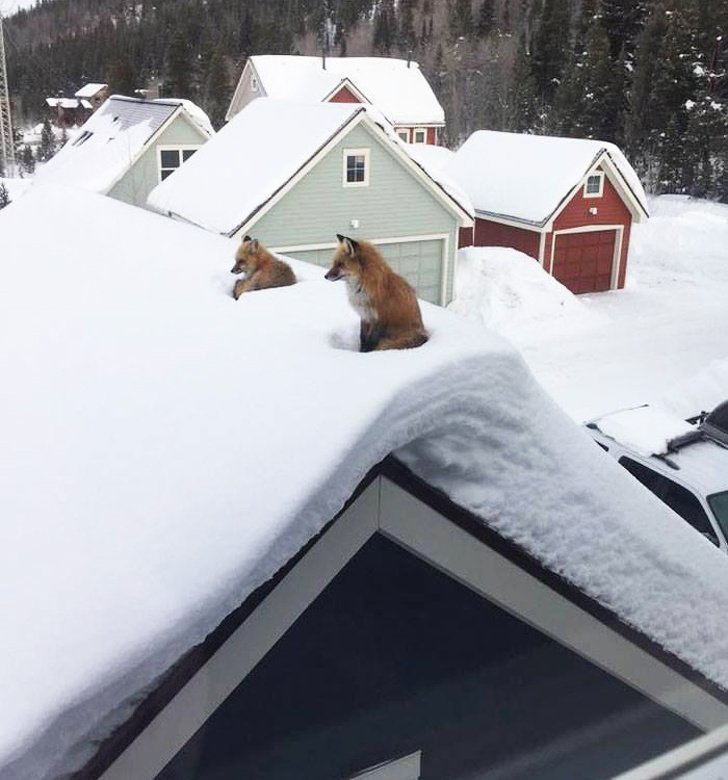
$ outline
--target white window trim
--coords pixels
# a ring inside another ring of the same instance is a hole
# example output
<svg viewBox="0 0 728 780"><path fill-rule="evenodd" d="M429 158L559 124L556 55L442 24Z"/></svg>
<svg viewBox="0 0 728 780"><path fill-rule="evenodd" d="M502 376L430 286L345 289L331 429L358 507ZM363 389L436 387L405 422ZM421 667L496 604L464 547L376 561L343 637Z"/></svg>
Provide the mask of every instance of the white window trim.
<svg viewBox="0 0 728 780"><path fill-rule="evenodd" d="M591 198L599 198L603 197L605 175L603 171L591 171L585 178L583 188L583 197L588 199ZM599 177L599 190L595 193L589 193L587 190L589 179L594 176Z"/></svg>
<svg viewBox="0 0 728 780"><path fill-rule="evenodd" d="M162 183L162 170L177 170L184 162L181 158L181 154L182 152L191 150L196 151L201 148L201 144L197 145L193 144L189 144L185 145L159 145L157 148L157 171L158 181ZM180 164L177 168L171 169L162 166L162 151L180 151Z"/></svg>
<svg viewBox="0 0 728 780"><path fill-rule="evenodd" d="M411 139L411 132L410 128L397 128L396 131L398 137L406 143L410 143ZM402 138L403 134L406 137Z"/></svg>
<svg viewBox="0 0 728 780"><path fill-rule="evenodd" d="M413 144L427 144L427 128L421 127L416 127L411 130L412 135L411 136ZM417 133L422 132L424 135L424 139L421 141L416 141Z"/></svg>
<svg viewBox="0 0 728 780"><path fill-rule="evenodd" d="M370 148L346 148L343 150L342 165L342 183L344 187L351 188L368 187L370 182ZM364 180L360 182L351 182L347 181L347 159L351 156L364 156Z"/></svg>
<svg viewBox="0 0 728 780"><path fill-rule="evenodd" d="M350 780L419 780L421 771L421 750L401 758L382 763L361 772L350 778Z"/></svg>

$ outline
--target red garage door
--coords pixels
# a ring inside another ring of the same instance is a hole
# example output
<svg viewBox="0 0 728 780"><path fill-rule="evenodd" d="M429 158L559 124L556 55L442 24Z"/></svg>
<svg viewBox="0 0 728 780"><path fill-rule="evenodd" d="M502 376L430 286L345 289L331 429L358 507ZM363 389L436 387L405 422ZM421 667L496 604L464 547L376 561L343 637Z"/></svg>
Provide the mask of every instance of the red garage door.
<svg viewBox="0 0 728 780"><path fill-rule="evenodd" d="M598 292L610 289L611 285L616 235L616 230L607 230L556 235L555 242L553 276L574 293Z"/></svg>

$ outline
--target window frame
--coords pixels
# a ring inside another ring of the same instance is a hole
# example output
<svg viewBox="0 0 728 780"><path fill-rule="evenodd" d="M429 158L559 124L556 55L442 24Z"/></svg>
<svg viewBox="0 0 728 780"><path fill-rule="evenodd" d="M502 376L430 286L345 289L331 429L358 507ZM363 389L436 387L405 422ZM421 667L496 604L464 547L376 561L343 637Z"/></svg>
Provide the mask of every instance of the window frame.
<svg viewBox="0 0 728 780"><path fill-rule="evenodd" d="M416 127L411 130L412 134L411 136L413 144L423 145L427 145L427 128L421 127ZM417 134L422 132L423 136L423 141L417 141Z"/></svg>
<svg viewBox="0 0 728 780"><path fill-rule="evenodd" d="M583 197L591 199L594 198L603 198L605 173L602 171L593 171L586 175L583 187ZM598 192L588 192L589 180L596 176L599 180L599 188Z"/></svg>
<svg viewBox="0 0 728 780"><path fill-rule="evenodd" d="M398 128L396 131L397 136L405 143L410 143L411 139L411 132L410 128Z"/></svg>
<svg viewBox="0 0 728 780"><path fill-rule="evenodd" d="M164 171L169 171L169 175L180 168L193 154L201 148L201 145L187 144L179 145L161 145L157 147L157 178L160 183L167 178L162 175ZM179 164L175 167L163 166L162 162L163 152L171 152L175 150L178 154ZM185 159L184 152L192 152Z"/></svg>
<svg viewBox="0 0 728 780"><path fill-rule="evenodd" d="M343 150L342 163L342 183L345 188L353 188L368 187L370 183L370 148L346 148ZM362 181L348 181L348 159L351 157L357 157L361 155L364 159L364 177Z"/></svg>

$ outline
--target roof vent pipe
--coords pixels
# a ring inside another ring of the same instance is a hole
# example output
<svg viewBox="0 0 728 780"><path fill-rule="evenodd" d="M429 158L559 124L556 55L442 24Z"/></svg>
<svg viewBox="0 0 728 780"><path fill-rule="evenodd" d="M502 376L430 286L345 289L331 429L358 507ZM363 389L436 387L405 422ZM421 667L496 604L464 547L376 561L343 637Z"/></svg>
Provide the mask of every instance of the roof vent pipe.
<svg viewBox="0 0 728 780"><path fill-rule="evenodd" d="M407 56L407 68L409 69L411 65L412 49L408 49Z"/></svg>

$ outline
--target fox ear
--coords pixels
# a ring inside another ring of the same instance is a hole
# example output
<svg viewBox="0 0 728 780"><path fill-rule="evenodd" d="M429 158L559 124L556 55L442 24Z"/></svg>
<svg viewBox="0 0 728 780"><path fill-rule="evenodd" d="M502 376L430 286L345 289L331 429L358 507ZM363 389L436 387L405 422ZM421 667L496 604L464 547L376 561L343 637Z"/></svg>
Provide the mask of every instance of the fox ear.
<svg viewBox="0 0 728 780"><path fill-rule="evenodd" d="M251 251L254 253L258 251L259 247L259 241L256 239L250 239L251 245Z"/></svg>
<svg viewBox="0 0 728 780"><path fill-rule="evenodd" d="M242 241L244 243L252 240L250 236L246 234L243 238Z"/></svg>
<svg viewBox="0 0 728 780"><path fill-rule="evenodd" d="M359 248L359 244L353 239L337 234L338 240L345 245L347 253L352 257L355 257L358 253Z"/></svg>

